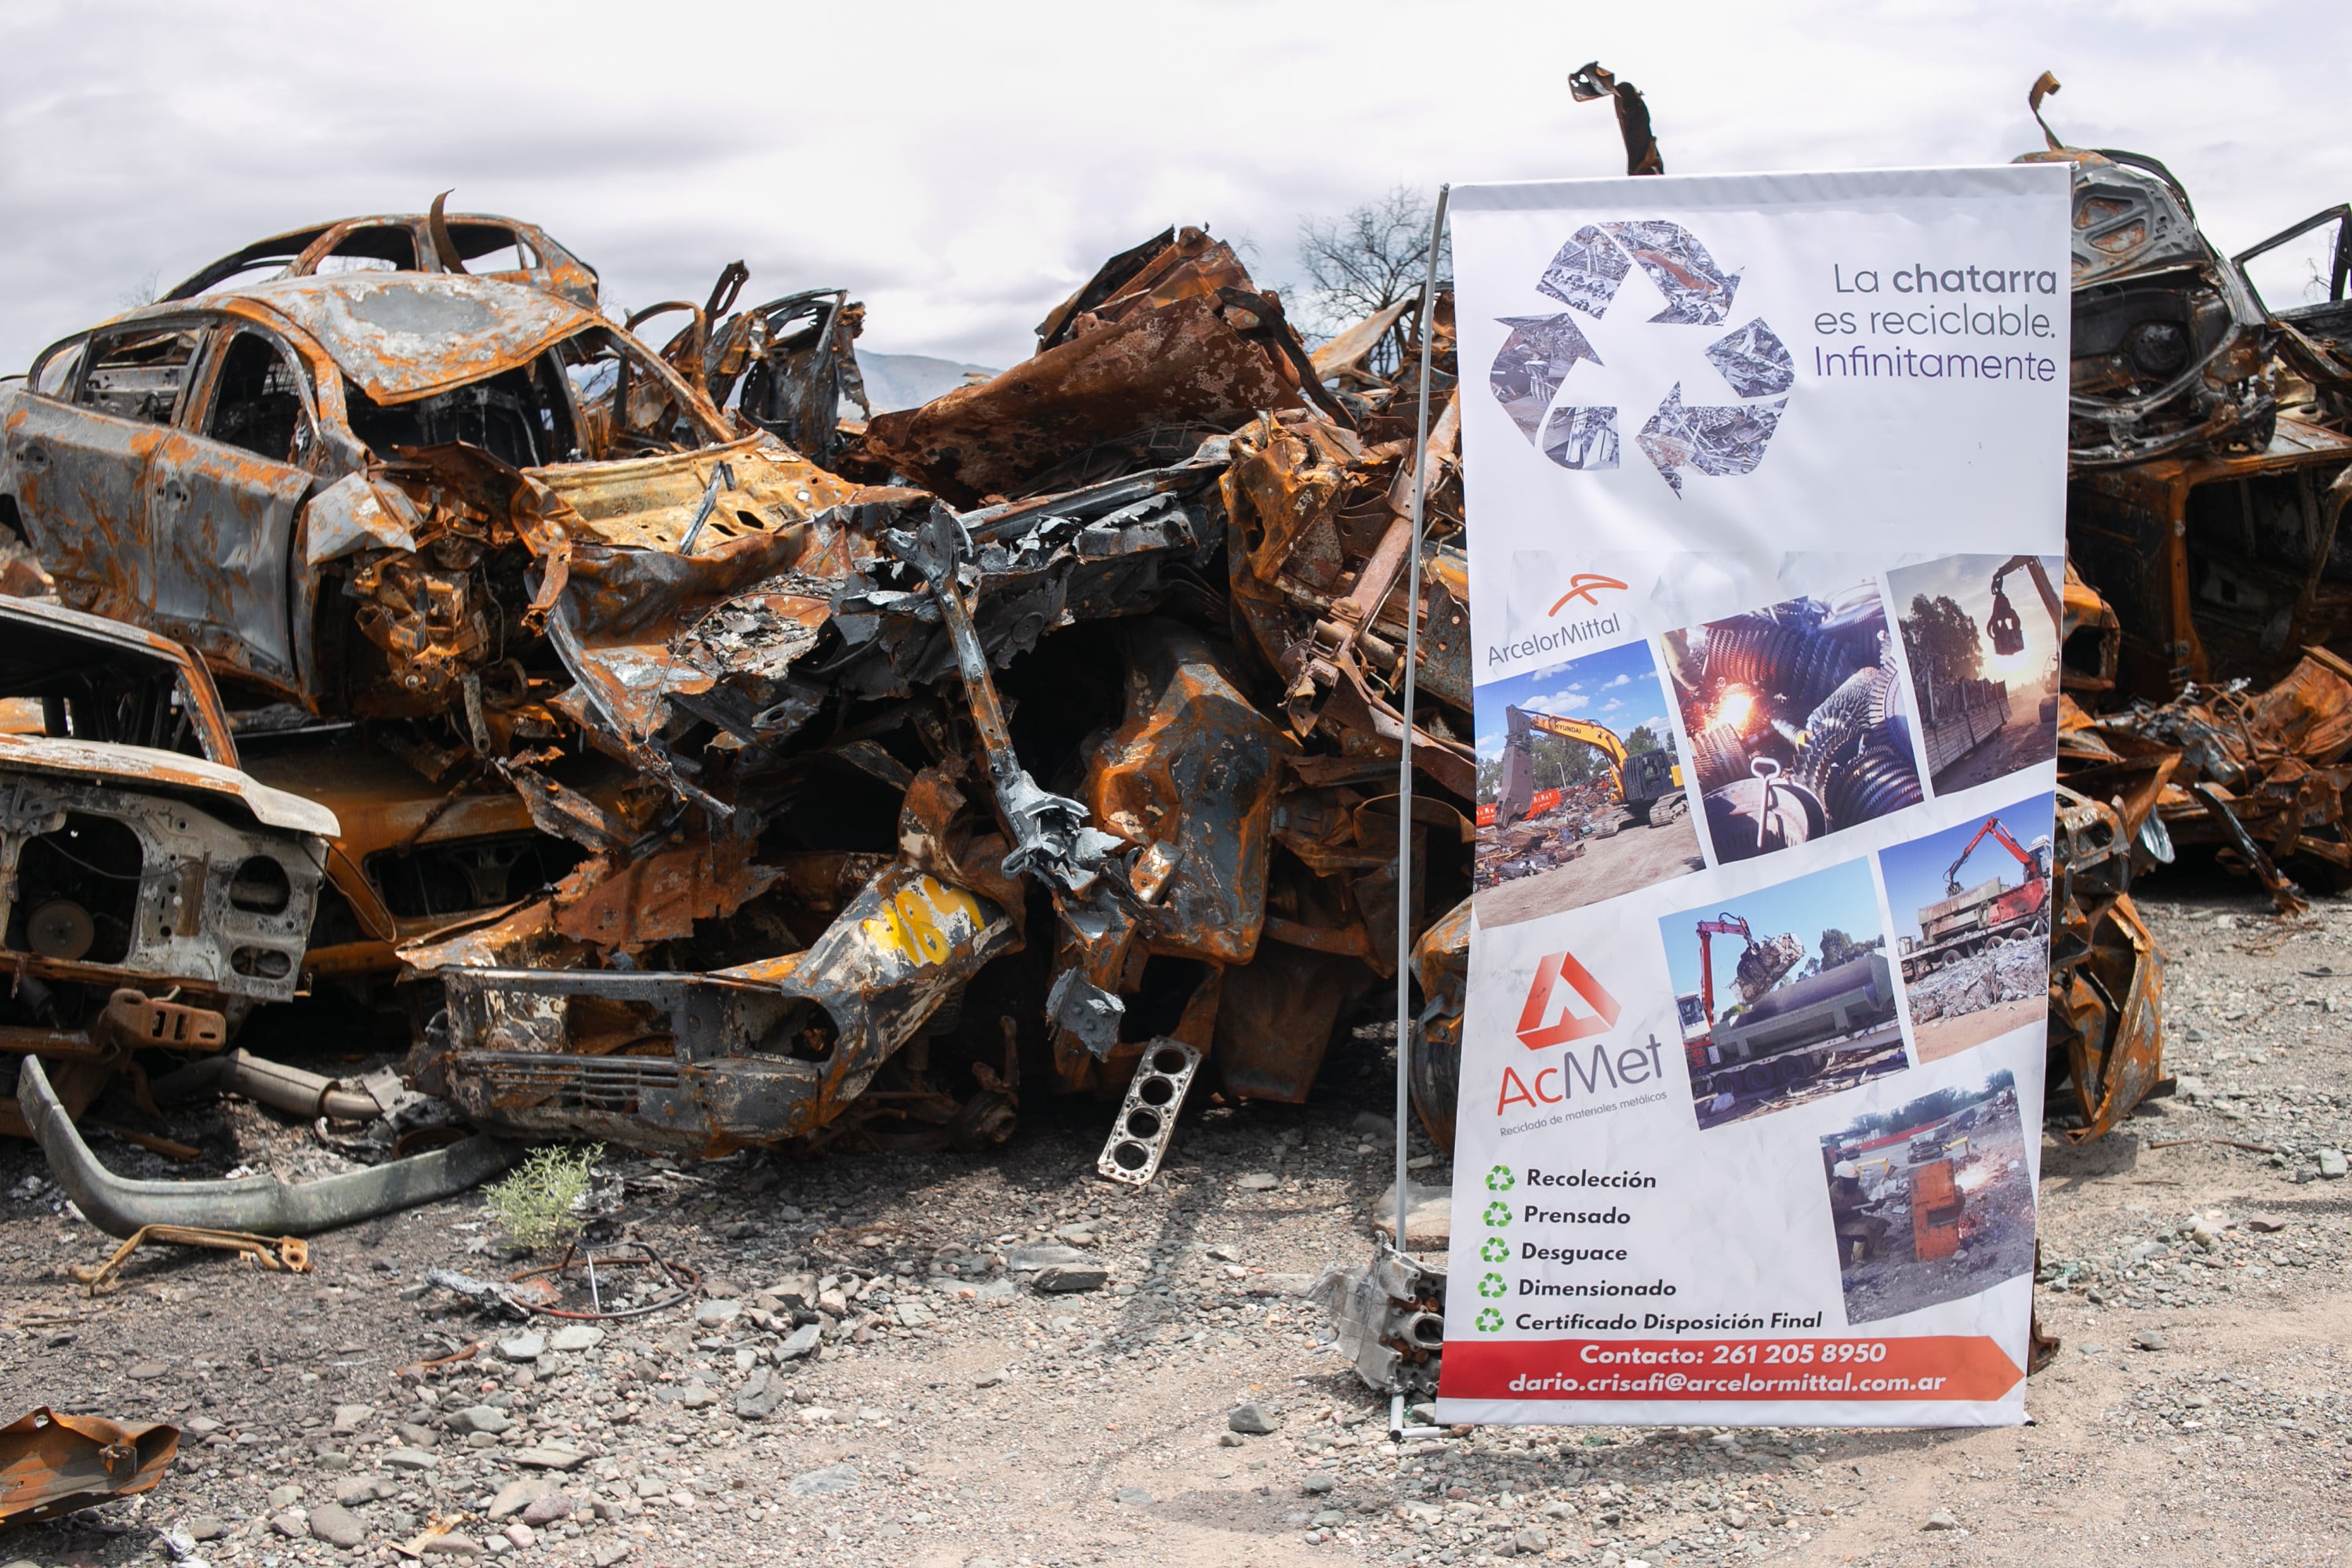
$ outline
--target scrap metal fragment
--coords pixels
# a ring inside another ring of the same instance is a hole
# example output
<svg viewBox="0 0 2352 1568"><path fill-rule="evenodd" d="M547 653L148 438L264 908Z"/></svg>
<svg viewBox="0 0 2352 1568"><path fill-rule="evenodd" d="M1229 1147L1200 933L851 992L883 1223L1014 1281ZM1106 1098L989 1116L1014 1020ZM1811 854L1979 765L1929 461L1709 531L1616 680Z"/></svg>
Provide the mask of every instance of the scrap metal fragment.
<svg viewBox="0 0 2352 1568"><path fill-rule="evenodd" d="M1110 1180L1139 1186L1150 1184L1165 1157L1185 1095L1203 1058L1201 1050L1181 1040L1162 1038L1147 1043L1097 1166L1099 1173Z"/></svg>
<svg viewBox="0 0 2352 1568"><path fill-rule="evenodd" d="M470 1300L480 1310L526 1320L556 1299L555 1289L541 1282L523 1285L478 1278L437 1266L426 1269L426 1282Z"/></svg>
<svg viewBox="0 0 2352 1568"><path fill-rule="evenodd" d="M1444 1271L1396 1250L1385 1238L1376 1238L1374 1255L1369 1263L1350 1268L1330 1264L1304 1293L1328 1314L1339 1348L1368 1387L1382 1394L1424 1395L1436 1392L1444 1332L1444 1314L1446 1280Z"/></svg>
<svg viewBox="0 0 2352 1568"><path fill-rule="evenodd" d="M0 1429L0 1526L34 1523L154 1488L176 1456L179 1430L159 1423L121 1424L92 1415L65 1414L40 1406Z"/></svg>
<svg viewBox="0 0 2352 1568"><path fill-rule="evenodd" d="M309 1236L467 1191L510 1165L520 1152L492 1138L478 1135L434 1152L308 1183L288 1184L266 1175L225 1180L180 1182L126 1179L114 1175L91 1153L51 1088L39 1057L26 1057L19 1068L18 1101L55 1178L89 1223L109 1234L123 1238L150 1225L179 1224L211 1229Z"/></svg>
<svg viewBox="0 0 2352 1568"><path fill-rule="evenodd" d="M270 1237L253 1234L173 1225L153 1225L141 1227L126 1239L104 1263L95 1266L71 1265L69 1271L95 1297L140 1247L152 1242L236 1252L247 1256L267 1270L308 1273L311 1268L307 1242L293 1237Z"/></svg>
<svg viewBox="0 0 2352 1568"><path fill-rule="evenodd" d="M1020 763L994 687L988 657L957 579L969 541L962 524L947 506L936 504L910 535L892 535L891 547L925 576L953 640L956 660L1002 814L1013 836L1013 848L1003 863L1007 877L1036 872L1073 893L1085 892L1118 841L1093 827L1084 804L1042 789Z"/></svg>
<svg viewBox="0 0 2352 1568"><path fill-rule="evenodd" d="M1591 101L1608 96L1612 101L1625 153L1628 176L1662 174L1664 170L1662 155L1654 134L1649 111L1643 97L1631 82L1619 82L1613 74L1593 61L1575 70L1568 79L1572 98L1578 101Z"/></svg>
<svg viewBox="0 0 2352 1568"><path fill-rule="evenodd" d="M1116 1045L1125 1008L1120 997L1087 981L1079 968L1064 969L1049 991L1045 1013L1049 1023L1077 1039L1097 1060L1107 1060Z"/></svg>

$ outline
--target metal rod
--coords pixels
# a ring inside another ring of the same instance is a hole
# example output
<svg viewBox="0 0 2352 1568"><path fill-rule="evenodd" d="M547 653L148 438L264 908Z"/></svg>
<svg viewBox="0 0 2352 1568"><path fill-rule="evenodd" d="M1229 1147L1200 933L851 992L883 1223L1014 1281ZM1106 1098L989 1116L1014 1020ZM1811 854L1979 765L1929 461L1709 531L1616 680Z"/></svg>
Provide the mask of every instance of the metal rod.
<svg viewBox="0 0 2352 1568"><path fill-rule="evenodd" d="M1410 1203L1408 1174L1410 1084L1413 750L1420 595L1422 584L1433 307L1440 251L1451 184L1442 184L1436 200L1420 306L1418 399L1411 525L1412 540L1403 575L1407 624L1402 708L1397 897L1395 1145L1396 1250L1407 1251Z"/></svg>

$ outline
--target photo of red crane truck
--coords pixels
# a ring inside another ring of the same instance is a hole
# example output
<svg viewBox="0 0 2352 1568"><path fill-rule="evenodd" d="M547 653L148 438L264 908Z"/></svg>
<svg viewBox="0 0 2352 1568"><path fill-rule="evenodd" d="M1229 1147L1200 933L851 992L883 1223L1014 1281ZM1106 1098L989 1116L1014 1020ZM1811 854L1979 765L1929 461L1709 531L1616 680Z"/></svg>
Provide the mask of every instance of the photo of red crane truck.
<svg viewBox="0 0 2352 1568"><path fill-rule="evenodd" d="M1929 836L1882 850L1879 859L1892 913L1918 1058L1924 1062L1946 1058L2042 1021L2046 1008L2051 906L2051 836L2054 797L2044 792Z"/></svg>

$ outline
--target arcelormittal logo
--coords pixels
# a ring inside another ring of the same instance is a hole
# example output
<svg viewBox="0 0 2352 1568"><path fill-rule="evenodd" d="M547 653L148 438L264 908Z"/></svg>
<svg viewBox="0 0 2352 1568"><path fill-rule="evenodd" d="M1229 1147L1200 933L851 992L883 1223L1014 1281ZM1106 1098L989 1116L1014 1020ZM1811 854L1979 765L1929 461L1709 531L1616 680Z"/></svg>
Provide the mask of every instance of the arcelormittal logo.
<svg viewBox="0 0 2352 1568"><path fill-rule="evenodd" d="M1528 1049L1542 1049L1608 1031L1614 1026L1621 1012L1619 1002L1570 953L1566 952L1540 960L1516 1032ZM1580 1000L1586 1011L1580 1014L1576 1007Z"/></svg>
<svg viewBox="0 0 2352 1568"><path fill-rule="evenodd" d="M1711 477L1739 477L1756 469L1775 430L1795 378L1793 362L1782 342L1759 316L1708 344L1703 354L1739 402L1685 404L1682 381L1673 382L1635 437L1636 444L1678 496L1684 489L1685 468ZM1722 271L1700 240L1680 225L1661 219L1586 225L1561 247L1535 286L1538 290L1595 320L1601 321L1632 268L1638 265L1668 302L1649 322L1664 326L1720 326L1729 319L1740 275ZM1609 395L1610 377L1586 373L1572 400L1554 403L1579 361L1605 364L1574 316L1561 314L1497 319L1512 331L1490 368L1490 390L1516 424L1551 460L1572 471L1615 469L1619 465L1619 404L1596 400Z"/></svg>

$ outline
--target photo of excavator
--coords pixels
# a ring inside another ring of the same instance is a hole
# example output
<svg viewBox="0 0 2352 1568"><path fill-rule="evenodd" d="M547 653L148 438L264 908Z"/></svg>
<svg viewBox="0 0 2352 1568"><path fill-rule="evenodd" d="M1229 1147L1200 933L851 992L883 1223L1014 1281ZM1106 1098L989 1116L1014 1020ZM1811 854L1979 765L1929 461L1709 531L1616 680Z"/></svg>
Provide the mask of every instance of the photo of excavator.
<svg viewBox="0 0 2352 1568"><path fill-rule="evenodd" d="M1901 939L1904 978L1909 983L1960 959L1979 954L1999 942L2042 940L2048 936L2049 848L2047 838L2038 839L2031 850L2020 845L1995 816L1987 816L1946 871L1946 899L1917 910L1921 934ZM2012 887L1998 878L1965 889L1958 879L1963 865L1990 837L2022 867L2021 881Z"/></svg>
<svg viewBox="0 0 2352 1568"><path fill-rule="evenodd" d="M2064 566L2060 557L1957 555L1895 570L1888 574L1918 712L1921 758L1937 794L1948 794L2054 759L2063 610L2059 587ZM2032 598L2011 595L2013 583L2021 575L2032 584Z"/></svg>
<svg viewBox="0 0 2352 1568"><path fill-rule="evenodd" d="M1589 721L1527 711L1515 706L1505 710L1508 730L1502 777L1496 804L1495 825L1506 829L1528 816L1537 803L1532 738L1537 731L1588 744L1607 757L1612 771L1616 811L1592 817L1590 831L1605 837L1637 821L1659 828L1687 814L1687 802L1682 791L1682 771L1670 752L1659 746L1633 752L1612 731ZM1555 805L1560 791L1549 792Z"/></svg>
<svg viewBox="0 0 2352 1568"><path fill-rule="evenodd" d="M2046 821L2055 802L2046 792L1913 841L1887 847L1880 856L1919 1060L1933 1061L2042 1022L2045 1002L2053 888L2052 840L2039 834L2022 842L2005 824ZM1999 849L2015 865L2013 878L2005 864L1985 879L1966 886L1962 877L1973 859Z"/></svg>
<svg viewBox="0 0 2352 1568"><path fill-rule="evenodd" d="M1638 642L1599 652L1554 668L1480 687L1475 693L1479 722L1478 802L1474 899L1481 925L1506 924L1588 904L1701 868L1701 857L1662 683L1646 645Z"/></svg>

